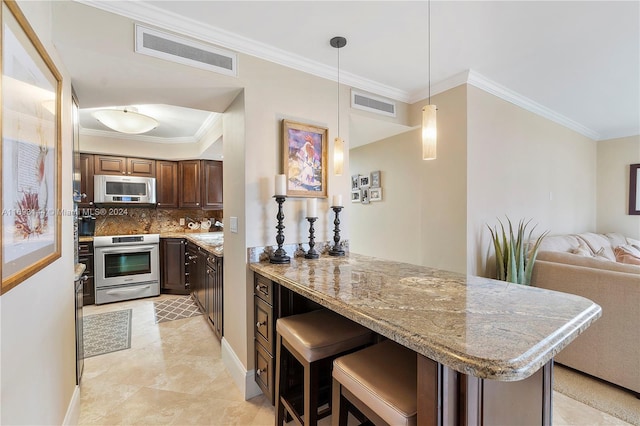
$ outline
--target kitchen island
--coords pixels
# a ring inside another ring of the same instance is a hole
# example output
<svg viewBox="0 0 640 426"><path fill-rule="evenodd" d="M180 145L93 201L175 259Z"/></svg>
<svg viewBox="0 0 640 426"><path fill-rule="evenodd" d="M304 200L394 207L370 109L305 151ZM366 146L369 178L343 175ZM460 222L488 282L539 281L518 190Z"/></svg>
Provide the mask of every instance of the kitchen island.
<svg viewBox="0 0 640 426"><path fill-rule="evenodd" d="M418 424L551 424L552 358L602 314L598 305L582 297L525 286L370 257L351 253L344 257L321 256L317 261L294 257L289 265L278 265L262 262L250 263L250 267L260 278L270 280L274 284L273 297L277 299L281 289L294 293L348 318L415 351L418 355Z"/></svg>

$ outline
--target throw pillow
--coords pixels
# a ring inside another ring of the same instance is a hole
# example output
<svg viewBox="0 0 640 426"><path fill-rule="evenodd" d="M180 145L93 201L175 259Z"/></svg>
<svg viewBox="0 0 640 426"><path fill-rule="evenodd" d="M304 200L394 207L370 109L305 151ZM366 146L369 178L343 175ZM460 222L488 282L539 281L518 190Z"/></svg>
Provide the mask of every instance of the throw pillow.
<svg viewBox="0 0 640 426"><path fill-rule="evenodd" d="M633 245L628 244L626 245L621 245L617 247L619 249L629 254L640 258L640 249L637 248Z"/></svg>
<svg viewBox="0 0 640 426"><path fill-rule="evenodd" d="M628 237L626 238L626 242L630 245L634 246L636 249L640 250L640 240L636 240Z"/></svg>
<svg viewBox="0 0 640 426"><path fill-rule="evenodd" d="M640 265L640 257L630 253L626 250L620 246L613 249L616 256L616 261L620 263L627 264Z"/></svg>
<svg viewBox="0 0 640 426"><path fill-rule="evenodd" d="M570 249L570 253L576 254L581 256L592 257L594 256L590 249L581 241L579 246L574 248Z"/></svg>
<svg viewBox="0 0 640 426"><path fill-rule="evenodd" d="M594 255L595 258L598 258L604 260L611 260L605 253L605 248L603 247L601 247Z"/></svg>

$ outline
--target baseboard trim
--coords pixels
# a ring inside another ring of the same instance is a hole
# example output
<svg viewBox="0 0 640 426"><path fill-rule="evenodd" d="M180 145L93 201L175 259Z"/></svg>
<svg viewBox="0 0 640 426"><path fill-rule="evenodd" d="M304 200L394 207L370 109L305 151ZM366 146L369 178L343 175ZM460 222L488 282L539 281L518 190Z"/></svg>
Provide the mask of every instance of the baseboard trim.
<svg viewBox="0 0 640 426"><path fill-rule="evenodd" d="M221 344L221 354L222 360L227 370L238 387L246 400L250 399L261 394L261 390L255 381L255 370L246 371L246 369L224 337L223 336Z"/></svg>
<svg viewBox="0 0 640 426"><path fill-rule="evenodd" d="M62 423L63 426L67 426L76 425L79 423L80 407L80 388L76 385L66 413Z"/></svg>

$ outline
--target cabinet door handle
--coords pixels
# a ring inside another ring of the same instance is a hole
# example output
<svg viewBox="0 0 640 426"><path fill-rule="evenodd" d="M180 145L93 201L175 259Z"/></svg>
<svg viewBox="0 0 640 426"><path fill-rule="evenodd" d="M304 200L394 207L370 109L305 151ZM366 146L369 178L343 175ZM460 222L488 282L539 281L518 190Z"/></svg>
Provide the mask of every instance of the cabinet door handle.
<svg viewBox="0 0 640 426"><path fill-rule="evenodd" d="M258 291L262 292L266 294L267 292L267 288L269 288L265 285L260 284L256 285L256 291Z"/></svg>
<svg viewBox="0 0 640 426"><path fill-rule="evenodd" d="M201 205L199 204L201 203L196 203L197 206Z"/></svg>
<svg viewBox="0 0 640 426"><path fill-rule="evenodd" d="M189 261L190 260L193 260L197 258L197 256L193 255L195 256L188 256Z"/></svg>
<svg viewBox="0 0 640 426"><path fill-rule="evenodd" d="M258 321L256 324L257 329L258 328L264 325L266 325L266 321L261 321L263 322Z"/></svg>
<svg viewBox="0 0 640 426"><path fill-rule="evenodd" d="M258 376L262 376L260 375L264 372L266 372L266 368L262 368L264 369L258 369L257 368L256 373Z"/></svg>

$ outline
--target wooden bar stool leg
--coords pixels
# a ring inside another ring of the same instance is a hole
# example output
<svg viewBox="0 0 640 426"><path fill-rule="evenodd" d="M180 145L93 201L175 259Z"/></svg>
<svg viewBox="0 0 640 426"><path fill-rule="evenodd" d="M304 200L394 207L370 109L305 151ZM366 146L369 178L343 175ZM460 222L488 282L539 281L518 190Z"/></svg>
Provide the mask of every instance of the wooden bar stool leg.
<svg viewBox="0 0 640 426"><path fill-rule="evenodd" d="M313 426L317 425L318 417L318 369L317 362L309 363L305 362L304 369L304 414L305 418L304 422L305 426Z"/></svg>
<svg viewBox="0 0 640 426"><path fill-rule="evenodd" d="M342 389L341 384L336 380L332 380L332 426L346 426L348 418L348 410L346 404L346 399L342 395Z"/></svg>
<svg viewBox="0 0 640 426"><path fill-rule="evenodd" d="M282 337L278 334L276 338L276 384L275 391L276 413L276 425L281 426L284 424L285 416L285 409L283 404L281 400L281 392L285 390L282 388L286 386L286 381L283 370L281 366Z"/></svg>

